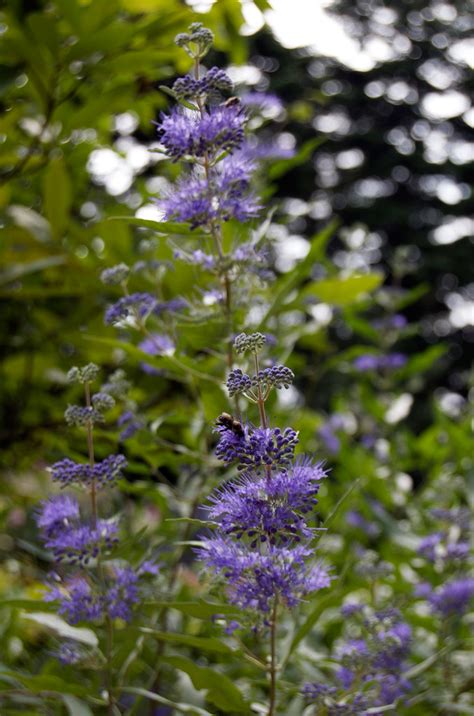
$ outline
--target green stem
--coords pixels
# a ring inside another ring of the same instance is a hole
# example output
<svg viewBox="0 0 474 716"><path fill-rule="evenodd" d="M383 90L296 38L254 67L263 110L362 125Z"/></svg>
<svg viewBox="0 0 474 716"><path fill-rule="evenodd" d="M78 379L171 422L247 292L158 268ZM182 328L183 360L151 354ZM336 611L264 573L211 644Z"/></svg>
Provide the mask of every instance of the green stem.
<svg viewBox="0 0 474 716"><path fill-rule="evenodd" d="M266 414L265 405L265 400L261 389L260 382L257 385L257 401L259 412L261 427L266 429L268 426L268 422ZM259 372L259 364L258 355L255 351L254 356L255 375L257 376Z"/></svg>
<svg viewBox="0 0 474 716"><path fill-rule="evenodd" d="M112 664L113 642L113 621L107 612L105 620L106 630L105 657L106 659L105 678L107 694L107 712L109 716L114 716L116 709L115 700L113 694ZM88 454L90 467L94 468L95 460L93 434L93 419L87 421L86 431L87 437ZM90 491L91 505L93 524L96 528L98 520L97 493L97 488L95 479L93 477ZM102 588L105 590L105 575L101 557L100 547L97 557L97 571ZM85 401L88 408L92 408L90 388L90 384L86 381L85 386Z"/></svg>
<svg viewBox="0 0 474 716"><path fill-rule="evenodd" d="M275 598L271 619L270 634L270 682L269 703L268 716L275 716L276 712L277 702L277 652L276 648L277 634L277 611L278 607L277 598Z"/></svg>
<svg viewBox="0 0 474 716"><path fill-rule="evenodd" d="M232 297L231 281L227 270L222 270L220 274L221 281L223 285L225 294L225 311L227 323L227 331L228 335L227 346L227 360L228 368L231 369L233 365L233 350L231 338L233 330ZM222 232L220 224L212 219L209 223L209 229L216 248L219 260L221 263L224 257L222 245ZM203 164L210 199L212 200L212 189L210 171L210 162L207 150L204 155ZM194 78L199 81L199 57L195 57L194 70ZM202 117L204 113L204 104L201 98L197 96L197 104Z"/></svg>

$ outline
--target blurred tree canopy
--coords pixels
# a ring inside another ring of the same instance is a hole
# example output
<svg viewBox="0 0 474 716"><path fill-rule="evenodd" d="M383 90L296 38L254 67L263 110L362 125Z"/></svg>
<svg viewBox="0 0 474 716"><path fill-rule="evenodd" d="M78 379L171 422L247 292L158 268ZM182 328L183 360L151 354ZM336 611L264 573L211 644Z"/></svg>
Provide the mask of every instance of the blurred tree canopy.
<svg viewBox="0 0 474 716"><path fill-rule="evenodd" d="M472 279L471 264L473 227L471 212L474 175L472 131L474 120L472 105L473 77L470 55L472 20L469 3L414 0L404 3L388 3L371 0L332 3L327 10L346 29L347 37L359 45L360 55L356 70L336 58L347 55L342 47L334 49L336 57L319 56L310 49L284 50L268 31L252 37L252 57L259 67L269 66L270 86L289 103L290 121L288 128L300 142L316 134L325 138L313 158L284 178L280 186L281 196L293 196L307 203L297 207L298 217L292 216L292 204L287 205L290 233L308 235L335 214L342 223L337 239L330 244L331 255L342 269L363 269L379 263L389 274L394 286L412 287L425 285L425 292L406 314L413 320L422 320L418 338L405 347L410 351L422 350L424 346L450 338L450 361L445 363L445 373L441 381L452 389L466 391L473 323L462 314L462 306L472 305ZM451 310L459 306L458 316Z"/></svg>

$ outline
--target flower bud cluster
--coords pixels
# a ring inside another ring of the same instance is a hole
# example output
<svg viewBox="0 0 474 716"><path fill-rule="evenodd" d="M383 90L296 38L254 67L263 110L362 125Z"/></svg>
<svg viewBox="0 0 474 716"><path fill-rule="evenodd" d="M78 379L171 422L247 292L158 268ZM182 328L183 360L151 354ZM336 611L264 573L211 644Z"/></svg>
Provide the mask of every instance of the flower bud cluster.
<svg viewBox="0 0 474 716"><path fill-rule="evenodd" d="M64 416L66 423L70 426L83 427L91 423L103 423L105 419L102 413L90 406L84 406L70 405L65 411Z"/></svg>
<svg viewBox="0 0 474 716"><path fill-rule="evenodd" d="M265 466L269 466L281 469L286 468L294 458L294 451L298 441L298 433L291 428L287 427L283 431L278 428L255 428L248 426L243 427L240 433L221 424L215 429L219 434L219 442L216 448L216 456L226 464L236 463L239 471L251 469L258 471Z"/></svg>
<svg viewBox="0 0 474 716"><path fill-rule="evenodd" d="M103 284L113 286L122 284L126 282L130 273L130 268L126 264L122 263L112 267L108 268L102 271L100 278Z"/></svg>
<svg viewBox="0 0 474 716"><path fill-rule="evenodd" d="M293 372L285 366L281 365L276 365L259 371L252 379L252 387L260 386L265 391L273 387L277 389L285 388L289 388L293 382L294 378Z"/></svg>
<svg viewBox="0 0 474 716"><path fill-rule="evenodd" d="M121 399L125 398L131 387L131 383L126 378L125 372L121 369L117 369L114 373L110 375L106 383L102 384L102 391L110 395L116 399Z"/></svg>
<svg viewBox="0 0 474 716"><path fill-rule="evenodd" d="M106 411L112 409L115 405L115 401L113 397L107 392L103 391L95 394L92 397L92 404L95 409L100 412Z"/></svg>
<svg viewBox="0 0 474 716"><path fill-rule="evenodd" d="M123 477L123 472L127 466L127 462L124 455L110 455L102 461L97 462L93 465L82 463L77 463L67 457L53 464L50 469L53 481L59 482L63 486L79 485L85 487L89 487L93 484L97 487L112 486L119 479Z"/></svg>
<svg viewBox="0 0 474 716"><path fill-rule="evenodd" d="M76 366L72 368L68 371L67 378L70 383L81 383L79 384L89 383L95 381L99 373L99 368L95 363L91 363L81 368Z"/></svg>
<svg viewBox="0 0 474 716"><path fill-rule="evenodd" d="M173 83L172 90L178 99L186 99L200 97L205 97L210 94L217 91L226 92L232 91L233 87L232 81L224 70L216 67L210 68L202 79L196 79L189 75L179 78Z"/></svg>
<svg viewBox="0 0 474 716"><path fill-rule="evenodd" d="M257 332L252 334L240 333L234 340L234 348L237 354L244 354L247 352L257 353L261 351L266 341L266 337L261 333Z"/></svg>
<svg viewBox="0 0 474 716"><path fill-rule="evenodd" d="M246 374L240 369L236 368L229 373L226 384L230 398L236 395L245 393L251 389L252 383L250 376Z"/></svg>
<svg viewBox="0 0 474 716"><path fill-rule="evenodd" d="M192 58L201 58L205 56L214 42L214 36L212 32L201 23L195 22L190 25L187 33L180 33L175 37L175 44L184 49Z"/></svg>
<svg viewBox="0 0 474 716"><path fill-rule="evenodd" d="M115 325L130 318L137 320L145 320L156 307L158 302L156 298L150 293L143 292L128 295L121 298L115 303L108 307L106 311L104 320L106 325Z"/></svg>
<svg viewBox="0 0 474 716"><path fill-rule="evenodd" d="M288 367L281 365L277 365L260 370L252 377L245 373L239 368L233 370L229 373L226 384L230 397L240 394L245 394L253 400L256 400L255 389L261 391L266 399L272 387L278 389L285 388L289 388L292 383L294 378L294 374Z"/></svg>

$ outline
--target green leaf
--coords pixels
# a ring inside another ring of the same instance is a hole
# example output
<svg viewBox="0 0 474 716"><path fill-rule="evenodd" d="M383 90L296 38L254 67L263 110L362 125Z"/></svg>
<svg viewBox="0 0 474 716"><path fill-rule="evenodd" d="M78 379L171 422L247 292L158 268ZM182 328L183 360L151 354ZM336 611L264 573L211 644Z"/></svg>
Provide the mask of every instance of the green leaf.
<svg viewBox="0 0 474 716"><path fill-rule="evenodd" d="M45 243L51 239L49 222L42 216L32 209L28 207L18 204L13 204L7 210L7 214L15 224L29 232L38 242Z"/></svg>
<svg viewBox="0 0 474 716"><path fill-rule="evenodd" d="M463 716L474 716L474 707L468 705L464 703L446 702L441 702L439 705L440 709L440 713L446 711L446 713L455 712L460 714Z"/></svg>
<svg viewBox="0 0 474 716"><path fill-rule="evenodd" d="M80 700L76 697L68 694L64 694L62 698L68 710L69 716L93 716L93 713L89 707L85 702Z"/></svg>
<svg viewBox="0 0 474 716"><path fill-rule="evenodd" d="M410 680L417 677L428 669L450 650L448 646L435 653L431 655L427 658L418 664L403 673L403 678Z"/></svg>
<svg viewBox="0 0 474 716"><path fill-rule="evenodd" d="M201 520L196 518L184 517L177 518L167 518L165 522L180 523L185 523L208 528L211 526L210 522L206 520Z"/></svg>
<svg viewBox="0 0 474 716"><path fill-rule="evenodd" d="M0 608L17 608L35 612L40 608L44 611L56 612L57 610L56 606L50 603L44 602L40 599L36 600L20 599L6 599L4 600L0 600Z"/></svg>
<svg viewBox="0 0 474 716"><path fill-rule="evenodd" d="M199 109L196 105L181 98L177 97L176 93L171 89L163 85L159 85L159 89L166 94L171 97L177 102L181 104L187 108L194 111L199 111Z"/></svg>
<svg viewBox="0 0 474 716"><path fill-rule="evenodd" d="M145 627L141 627L139 631L144 634L154 637L158 640L185 646L203 651L224 654L232 654L233 650L225 644L216 638L210 637L204 637L160 631Z"/></svg>
<svg viewBox="0 0 474 716"><path fill-rule="evenodd" d="M43 612L36 612L38 613L24 614L23 618L33 621L47 628L52 629L61 637L75 640L93 647L98 646L98 639L96 635L91 629L79 627L73 627L68 624L56 614L51 614Z"/></svg>
<svg viewBox="0 0 474 716"><path fill-rule="evenodd" d="M349 305L357 300L362 296L374 290L380 286L384 278L382 274L376 272L362 275L355 275L345 278L333 278L321 280L310 285L305 291L305 295L314 295L324 302L338 306L344 306Z"/></svg>
<svg viewBox="0 0 474 716"><path fill-rule="evenodd" d="M167 663L171 664L176 668L188 674L196 690L207 689L206 699L226 713L237 713L241 715L246 714L250 712L248 704L245 701L240 691L229 677L208 667L199 666L194 662L186 657L176 656L171 656L166 658Z"/></svg>
<svg viewBox="0 0 474 716"><path fill-rule="evenodd" d="M171 222L161 222L129 216L113 216L108 218L108 221L124 221L129 224L145 228L150 228L161 234L169 234L190 235L200 239L203 235L191 229L188 224Z"/></svg>
<svg viewBox="0 0 474 716"><path fill-rule="evenodd" d="M163 356L155 357L145 353L135 346L129 343L115 339L86 335L83 340L91 341L98 344L109 345L123 350L139 362L144 361L149 364L160 369L164 369L170 372L175 380L185 382L184 375L190 375L203 380L222 386L222 381L212 375L201 372L194 367L196 362L185 356L181 356L179 360L173 356Z"/></svg>
<svg viewBox="0 0 474 716"><path fill-rule="evenodd" d="M413 375L425 374L434 364L437 360L447 352L448 348L447 344L439 344L430 347L421 353L414 355L403 368L400 368L396 374L402 378L406 378Z"/></svg>
<svg viewBox="0 0 474 716"><path fill-rule="evenodd" d="M55 238L57 239L61 237L69 222L69 215L72 199L72 194L69 176L62 158L55 158L50 163L46 171L44 180L43 189L44 212L49 221Z"/></svg>
<svg viewBox="0 0 474 716"><path fill-rule="evenodd" d="M228 604L222 604L207 602L200 600L196 602L171 602L157 601L147 602L146 604L151 605L157 608L164 608L175 609L189 616L204 619L209 619L217 615L237 615L241 612L238 608Z"/></svg>
<svg viewBox="0 0 474 716"><path fill-rule="evenodd" d="M198 716L213 716L211 713L199 707L189 704L178 702L174 702L146 689L131 687L122 687L117 690L126 693L135 694L135 695L144 697L150 700L170 706L177 711L183 713L195 714Z"/></svg>
<svg viewBox="0 0 474 716"><path fill-rule="evenodd" d="M323 598L319 598L318 594L316 595L317 603L315 608L311 611L302 624L297 630L291 642L287 653L285 657L284 662L286 663L301 642L316 624L320 616L328 604L335 600L334 589L331 594L326 594Z"/></svg>
<svg viewBox="0 0 474 716"><path fill-rule="evenodd" d="M57 255L39 259L34 261L16 264L12 264L6 267L5 270L0 272L0 286L7 284L29 274L41 271L56 266L63 265L66 261L66 257Z"/></svg>
<svg viewBox="0 0 474 716"><path fill-rule="evenodd" d="M307 162L311 157L316 148L326 141L326 137L318 137L305 142L297 154L293 157L289 159L278 160L272 163L268 170L268 177L275 180L293 168Z"/></svg>
<svg viewBox="0 0 474 716"><path fill-rule="evenodd" d="M336 229L338 225L338 221L332 221L317 234L312 238L310 250L306 257L286 276L278 282L274 294L274 298L262 322L262 326L265 325L266 321L277 311L284 302L286 298L309 274L313 266L316 261L321 261L325 253L327 244Z"/></svg>
<svg viewBox="0 0 474 716"><path fill-rule="evenodd" d="M34 693L40 693L44 691L53 692L60 694L70 693L77 696L84 697L89 696L89 689L85 687L74 685L64 680L57 676L45 674L37 675L32 676L13 671L0 671L0 679L13 679L21 684L30 691Z"/></svg>

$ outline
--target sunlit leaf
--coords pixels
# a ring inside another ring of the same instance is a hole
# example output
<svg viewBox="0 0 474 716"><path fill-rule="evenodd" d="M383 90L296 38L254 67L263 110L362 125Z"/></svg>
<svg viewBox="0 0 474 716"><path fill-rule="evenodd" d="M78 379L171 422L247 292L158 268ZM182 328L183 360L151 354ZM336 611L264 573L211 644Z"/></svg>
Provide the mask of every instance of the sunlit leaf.
<svg viewBox="0 0 474 716"><path fill-rule="evenodd" d="M321 280L311 284L305 291L305 296L314 295L322 301L337 306L343 306L351 304L361 297L373 291L380 286L383 280L383 275L379 273L369 273L371 274L355 275L345 278L334 278Z"/></svg>

